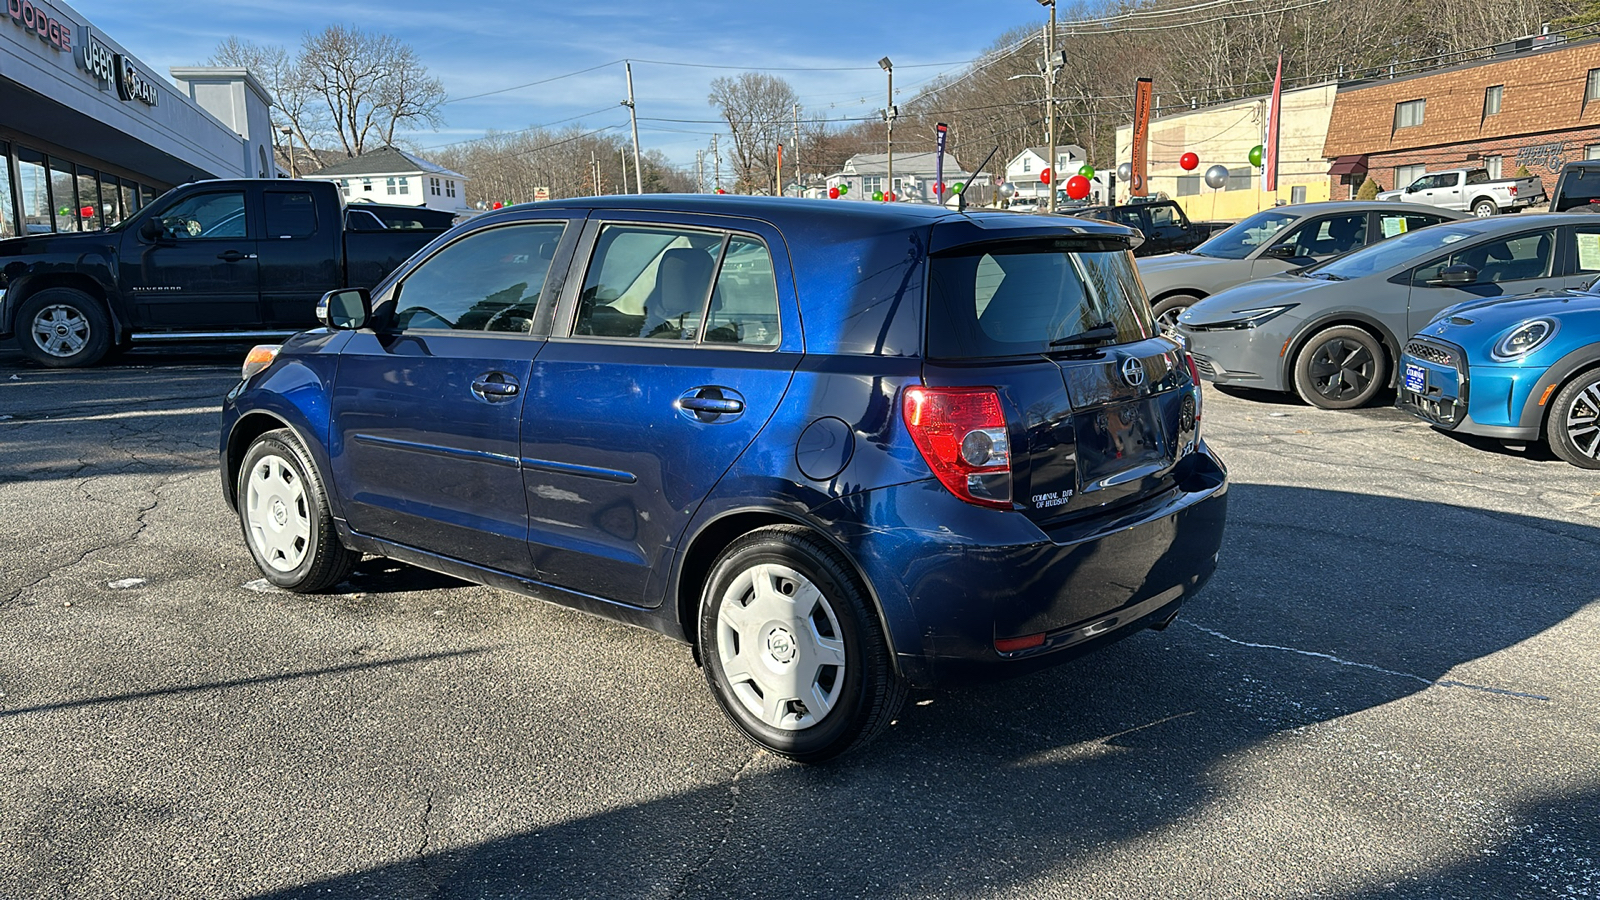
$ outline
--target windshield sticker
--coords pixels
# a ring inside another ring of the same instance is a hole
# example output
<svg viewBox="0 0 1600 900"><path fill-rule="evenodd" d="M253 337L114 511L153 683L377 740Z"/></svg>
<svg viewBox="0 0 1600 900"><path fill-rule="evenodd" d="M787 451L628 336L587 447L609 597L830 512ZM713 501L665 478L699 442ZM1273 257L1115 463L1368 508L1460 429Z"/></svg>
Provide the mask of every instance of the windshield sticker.
<svg viewBox="0 0 1600 900"><path fill-rule="evenodd" d="M1600 271L1600 233L1586 233L1580 232L1576 234L1579 262L1579 269L1583 271Z"/></svg>

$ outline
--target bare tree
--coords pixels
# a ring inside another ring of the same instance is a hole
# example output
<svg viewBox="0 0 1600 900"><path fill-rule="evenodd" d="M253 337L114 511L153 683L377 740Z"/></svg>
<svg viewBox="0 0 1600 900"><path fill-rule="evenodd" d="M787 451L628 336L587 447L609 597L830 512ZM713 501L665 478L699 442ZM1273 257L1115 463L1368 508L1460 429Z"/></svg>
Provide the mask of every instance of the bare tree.
<svg viewBox="0 0 1600 900"><path fill-rule="evenodd" d="M219 43L207 65L242 67L250 71L272 93L274 104L271 114L275 142L278 131L288 126L301 146L309 150L331 135L331 124L327 110L301 74L298 62L281 46L261 45L233 36ZM314 152L305 157L296 156L296 161L305 160L320 169L321 163Z"/></svg>
<svg viewBox="0 0 1600 900"><path fill-rule="evenodd" d="M317 35L306 35L298 61L298 75L328 108L333 128L348 155L359 156L369 148L369 140L391 143L398 128L441 125L439 108L446 95L441 81L431 77L413 49L392 36L333 24Z"/></svg>
<svg viewBox="0 0 1600 900"><path fill-rule="evenodd" d="M729 125L733 140L732 156L736 178L735 185L738 190L764 192L773 190L777 164L777 146L788 132L797 98L793 89L784 79L756 72L746 72L734 77L720 77L713 80L708 101Z"/></svg>

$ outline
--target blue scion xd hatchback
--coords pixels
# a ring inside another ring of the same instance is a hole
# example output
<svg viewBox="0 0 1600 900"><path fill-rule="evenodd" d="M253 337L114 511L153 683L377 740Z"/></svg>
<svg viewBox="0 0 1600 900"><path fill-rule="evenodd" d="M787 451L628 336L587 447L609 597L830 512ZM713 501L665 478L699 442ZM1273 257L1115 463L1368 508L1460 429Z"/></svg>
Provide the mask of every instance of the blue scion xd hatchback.
<svg viewBox="0 0 1600 900"><path fill-rule="evenodd" d="M708 196L652 196L546 202L485 214L442 235L375 289L328 294L319 329L253 352L223 411L222 480L256 561L273 584L308 593L339 584L362 553L379 555L654 629L690 644L727 716L754 743L792 759L820 762L868 740L893 719L909 688L1039 668L1168 621L1213 572L1226 512L1226 471L1201 438L1200 386L1186 354L1156 331L1130 254L1137 233L1113 224L923 207Z"/></svg>

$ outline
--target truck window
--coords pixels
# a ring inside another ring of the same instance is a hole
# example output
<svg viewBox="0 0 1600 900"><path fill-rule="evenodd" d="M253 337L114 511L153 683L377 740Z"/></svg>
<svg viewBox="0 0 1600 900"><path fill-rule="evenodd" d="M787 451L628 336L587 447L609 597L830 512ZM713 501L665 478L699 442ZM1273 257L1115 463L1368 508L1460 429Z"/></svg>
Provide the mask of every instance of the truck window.
<svg viewBox="0 0 1600 900"><path fill-rule="evenodd" d="M1486 183L1490 181L1489 173L1485 170L1472 170L1467 174L1466 185L1473 185Z"/></svg>
<svg viewBox="0 0 1600 900"><path fill-rule="evenodd" d="M285 192L268 190L264 195L264 205L266 236L268 240L301 238L313 236L316 231L316 212L311 192Z"/></svg>
<svg viewBox="0 0 1600 900"><path fill-rule="evenodd" d="M1179 226L1183 224L1175 207L1167 206L1150 206L1148 210L1151 227Z"/></svg>
<svg viewBox="0 0 1600 900"><path fill-rule="evenodd" d="M1600 201L1600 168L1581 167L1569 165L1564 171L1557 196L1552 206L1552 210L1557 212L1585 206Z"/></svg>
<svg viewBox="0 0 1600 900"><path fill-rule="evenodd" d="M243 192L230 191L191 194L160 214L158 219L167 238L180 241L200 239L235 239L246 237L245 201Z"/></svg>

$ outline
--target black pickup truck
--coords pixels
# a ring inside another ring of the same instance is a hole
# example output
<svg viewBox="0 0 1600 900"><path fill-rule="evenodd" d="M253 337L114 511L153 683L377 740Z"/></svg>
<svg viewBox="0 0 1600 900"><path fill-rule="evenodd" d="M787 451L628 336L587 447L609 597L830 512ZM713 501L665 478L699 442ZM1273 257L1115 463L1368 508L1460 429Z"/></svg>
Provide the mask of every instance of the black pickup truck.
<svg viewBox="0 0 1600 900"><path fill-rule="evenodd" d="M346 228L343 202L333 182L248 179L196 182L173 189L118 225L99 232L33 235L0 242L0 339L15 335L24 354L49 367L87 366L134 342L213 339L232 340L281 337L316 325L315 303L327 290L374 285L444 229L358 231Z"/></svg>
<svg viewBox="0 0 1600 900"><path fill-rule="evenodd" d="M1114 206L1089 206L1076 209L1060 209L1062 214L1111 222L1135 228L1143 233L1146 241L1133 252L1140 257L1192 249L1207 240L1214 232L1226 228L1227 224L1190 221L1181 206L1170 200L1153 200Z"/></svg>

